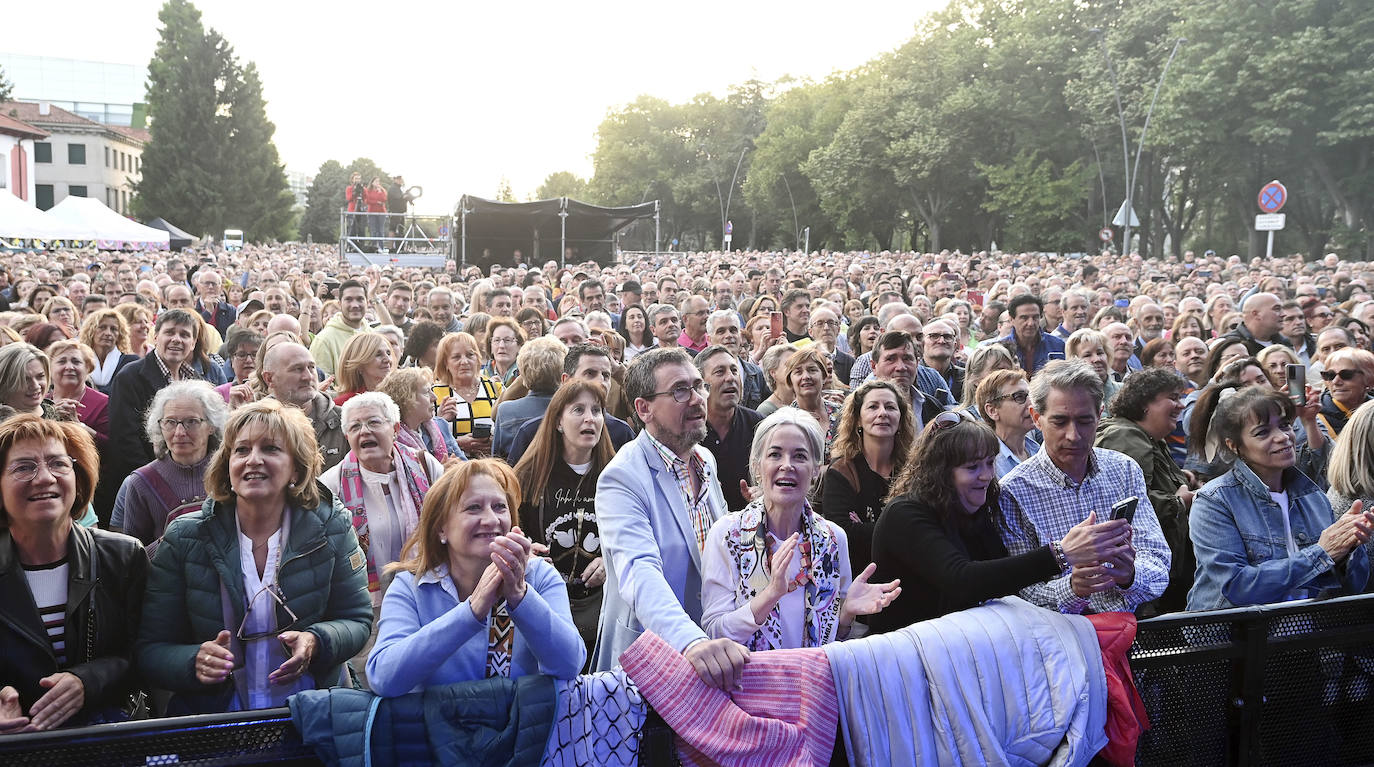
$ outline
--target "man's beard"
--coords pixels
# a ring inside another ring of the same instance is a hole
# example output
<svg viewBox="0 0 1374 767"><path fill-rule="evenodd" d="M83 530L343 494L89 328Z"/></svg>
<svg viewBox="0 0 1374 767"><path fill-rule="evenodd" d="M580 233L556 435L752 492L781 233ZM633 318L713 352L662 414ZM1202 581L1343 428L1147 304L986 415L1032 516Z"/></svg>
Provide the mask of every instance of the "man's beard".
<svg viewBox="0 0 1374 767"><path fill-rule="evenodd" d="M660 441L670 449L679 454L685 453L704 439L707 433L707 424L703 421L701 427L679 432L666 429Z"/></svg>

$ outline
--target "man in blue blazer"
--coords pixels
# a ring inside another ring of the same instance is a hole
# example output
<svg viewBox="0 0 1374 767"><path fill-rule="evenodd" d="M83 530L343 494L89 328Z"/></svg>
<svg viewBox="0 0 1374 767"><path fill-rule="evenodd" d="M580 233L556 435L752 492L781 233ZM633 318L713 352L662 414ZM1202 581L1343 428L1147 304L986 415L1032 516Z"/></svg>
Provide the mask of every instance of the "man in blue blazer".
<svg viewBox="0 0 1374 767"><path fill-rule="evenodd" d="M597 489L597 511L606 575L594 665L599 671L615 667L620 654L644 631L652 631L685 655L705 683L729 691L749 657L748 649L729 639L709 639L701 627L701 554L708 528L727 511L712 454L698 444L706 434L706 385L688 355L681 348L659 348L637 355L626 371L625 391L645 429L619 452L600 474Z"/></svg>

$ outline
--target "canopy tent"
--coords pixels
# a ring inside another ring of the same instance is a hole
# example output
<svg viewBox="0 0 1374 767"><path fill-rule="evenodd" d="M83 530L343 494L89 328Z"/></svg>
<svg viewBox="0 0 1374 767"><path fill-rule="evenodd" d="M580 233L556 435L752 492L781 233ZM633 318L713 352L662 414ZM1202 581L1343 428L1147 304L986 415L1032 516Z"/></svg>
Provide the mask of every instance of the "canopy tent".
<svg viewBox="0 0 1374 767"><path fill-rule="evenodd" d="M179 250L193 246L196 238L162 218L158 217L146 222L146 226L165 231L169 234L169 247L174 250Z"/></svg>
<svg viewBox="0 0 1374 767"><path fill-rule="evenodd" d="M58 226L60 239L70 240L95 241L96 247L104 249L116 249L128 246L143 248L168 248L170 237L167 231L146 226L126 218L112 210L99 200L91 198L68 196L43 215Z"/></svg>
<svg viewBox="0 0 1374 767"><path fill-rule="evenodd" d="M552 259L564 260L566 252L571 249L573 262L593 260L606 265L614 259L613 236L637 220L654 218L657 229L659 202L655 201L624 207L600 207L565 197L525 203L507 203L466 195L461 200L455 215L459 225L459 255L464 264L473 263L485 269L493 264L514 265L514 251L519 250L525 263L537 263Z"/></svg>
<svg viewBox="0 0 1374 767"><path fill-rule="evenodd" d="M35 207L19 199L5 190L0 190L0 240L13 247L23 247L22 241L35 239L44 240L56 239L59 235L58 226Z"/></svg>

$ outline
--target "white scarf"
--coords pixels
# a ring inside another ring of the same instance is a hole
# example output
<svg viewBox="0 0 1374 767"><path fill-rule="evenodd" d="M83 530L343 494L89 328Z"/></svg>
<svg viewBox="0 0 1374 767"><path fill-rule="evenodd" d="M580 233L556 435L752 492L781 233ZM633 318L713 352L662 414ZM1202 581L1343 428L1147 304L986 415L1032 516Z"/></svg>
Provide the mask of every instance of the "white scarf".
<svg viewBox="0 0 1374 767"><path fill-rule="evenodd" d="M99 387L107 386L111 382L123 353L115 346L106 356L92 373L90 379Z"/></svg>

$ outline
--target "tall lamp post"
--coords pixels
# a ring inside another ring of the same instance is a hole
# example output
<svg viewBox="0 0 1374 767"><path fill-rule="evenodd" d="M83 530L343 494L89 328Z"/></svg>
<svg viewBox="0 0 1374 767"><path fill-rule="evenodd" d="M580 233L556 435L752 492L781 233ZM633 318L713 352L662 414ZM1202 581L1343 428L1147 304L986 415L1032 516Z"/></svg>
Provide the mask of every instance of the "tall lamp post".
<svg viewBox="0 0 1374 767"><path fill-rule="evenodd" d="M1112 60L1107 49L1104 30L1098 27L1088 30L1096 35L1110 74L1121 130L1123 150L1123 168L1126 180L1126 194L1123 218L1123 238L1121 256L1129 256L1131 225L1131 220L1133 213L1133 191L1152 113L1168 71L1182 44L1187 42L1186 38L1177 38L1170 55L1163 68L1145 118L1133 168L1130 162L1127 130L1118 81Z"/></svg>

